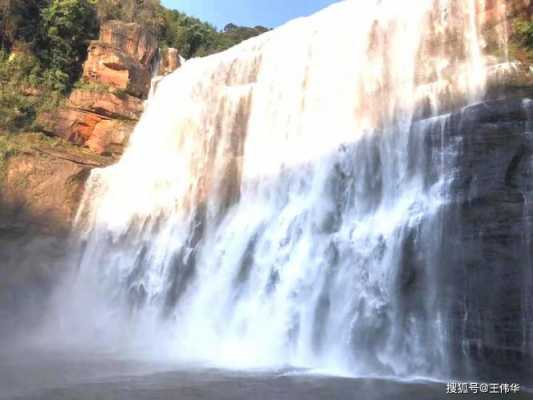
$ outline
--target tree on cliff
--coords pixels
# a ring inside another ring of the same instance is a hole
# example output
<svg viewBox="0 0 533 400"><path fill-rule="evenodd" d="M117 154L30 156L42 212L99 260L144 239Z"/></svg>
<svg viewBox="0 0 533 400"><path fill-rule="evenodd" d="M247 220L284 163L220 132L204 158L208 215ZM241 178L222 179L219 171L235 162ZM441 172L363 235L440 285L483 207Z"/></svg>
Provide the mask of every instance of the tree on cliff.
<svg viewBox="0 0 533 400"><path fill-rule="evenodd" d="M99 20L103 21L115 19L127 22L135 22L150 30L158 36L163 28L164 21L162 15L164 9L158 0L96 0L96 8Z"/></svg>
<svg viewBox="0 0 533 400"><path fill-rule="evenodd" d="M212 25L193 17L188 16L175 10L169 10L163 9L162 13L162 17L164 21L160 34L161 42L165 46L178 48L184 57L188 58L208 55L225 50L245 40L268 31L268 29L260 26L252 28L238 26L234 24L228 24L223 31L219 31Z"/></svg>
<svg viewBox="0 0 533 400"><path fill-rule="evenodd" d="M67 89L79 76L89 40L96 37L98 30L98 23L94 6L91 0L0 0L0 43L3 50L10 51L17 42L24 43L24 47L29 47L37 57L40 63L43 80L52 88L63 91Z"/></svg>
<svg viewBox="0 0 533 400"><path fill-rule="evenodd" d="M35 117L39 112L60 102L71 86L79 77L89 38L94 37L98 29L94 5L88 0L0 0L0 127L13 131L30 127Z"/></svg>
<svg viewBox="0 0 533 400"><path fill-rule="evenodd" d="M42 34L40 40L38 53L41 59L48 67L45 78L59 90L64 90L78 78L80 74L82 63L86 57L87 48L89 40L95 38L98 32L98 26L95 9L88 0L52 0L48 6L41 11L41 26Z"/></svg>

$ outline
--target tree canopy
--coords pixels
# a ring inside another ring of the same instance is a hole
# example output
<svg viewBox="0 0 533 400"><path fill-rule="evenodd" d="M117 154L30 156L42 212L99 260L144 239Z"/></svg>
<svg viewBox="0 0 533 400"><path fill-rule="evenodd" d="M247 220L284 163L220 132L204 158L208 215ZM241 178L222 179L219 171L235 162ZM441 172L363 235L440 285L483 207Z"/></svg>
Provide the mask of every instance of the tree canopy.
<svg viewBox="0 0 533 400"><path fill-rule="evenodd" d="M97 38L100 26L106 20L121 20L127 22L135 22L154 33L159 38L160 48L175 47L186 58L205 56L224 50L242 41L267 31L264 27L242 27L229 23L221 32L210 24L175 10L165 9L158 0L0 0L0 106L2 110L0 120L4 126L24 127L42 107L47 107L65 97L80 77L87 52L89 41ZM23 93L27 87L33 87L45 94L40 101L29 100Z"/></svg>
<svg viewBox="0 0 533 400"><path fill-rule="evenodd" d="M185 58L211 54L228 48L242 41L267 31L264 27L241 27L230 23L220 32L212 25L178 11L164 8L158 0L0 0L0 44L2 49L9 51L18 40L31 44L38 58L47 65L74 79L81 68L72 66L84 58L87 42L97 36L99 26L103 21L114 19L130 22L136 22L155 33L159 38L162 47L176 47ZM64 77L59 78L64 81Z"/></svg>

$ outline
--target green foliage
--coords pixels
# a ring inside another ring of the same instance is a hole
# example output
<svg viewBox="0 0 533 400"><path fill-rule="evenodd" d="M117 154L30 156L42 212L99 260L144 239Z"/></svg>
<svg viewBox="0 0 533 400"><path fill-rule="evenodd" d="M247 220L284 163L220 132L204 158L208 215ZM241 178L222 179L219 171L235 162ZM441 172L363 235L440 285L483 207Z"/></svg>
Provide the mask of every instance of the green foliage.
<svg viewBox="0 0 533 400"><path fill-rule="evenodd" d="M529 50L533 50L533 22L531 21L522 20L515 22L514 27L515 32L514 37L518 45L519 45Z"/></svg>
<svg viewBox="0 0 533 400"><path fill-rule="evenodd" d="M0 42L2 50L11 51L21 44L30 49L37 58L40 65L46 65L46 68L40 68L40 78L48 86L57 91L67 92L75 81L79 78L82 63L85 58L89 40L96 37L99 29L93 0L0 0Z"/></svg>
<svg viewBox="0 0 533 400"><path fill-rule="evenodd" d="M38 112L53 108L63 99L63 95L47 85L45 74L37 58L30 51L19 51L8 54L4 51L0 51L0 127L13 131L25 129L31 125Z"/></svg>
<svg viewBox="0 0 533 400"><path fill-rule="evenodd" d="M230 23L222 32L217 31L215 27L198 19L186 15L175 10L170 10L162 9L162 16L163 23L160 33L160 39L161 47L174 47L178 49L181 55L187 58L204 56L225 50L243 41L252 37L268 31L268 29L263 27L247 28L249 27L240 27Z"/></svg>
<svg viewBox="0 0 533 400"><path fill-rule="evenodd" d="M10 157L18 153L20 149L18 143L14 140L12 135L7 135L3 134L5 135L0 135L0 164L6 161Z"/></svg>
<svg viewBox="0 0 533 400"><path fill-rule="evenodd" d="M266 32L270 29L261 26L257 26L252 28L248 27L237 26L233 24L229 24L225 26L223 32L223 36L233 45L237 44L243 41Z"/></svg>
<svg viewBox="0 0 533 400"><path fill-rule="evenodd" d="M7 163L10 157L14 156L21 151L21 146L17 140L17 135L9 135L0 133L0 191L2 185L3 185L6 173L6 169Z"/></svg>
<svg viewBox="0 0 533 400"><path fill-rule="evenodd" d="M176 47L185 58L205 56L224 50L251 37L267 31L264 27L247 28L230 24L222 31L218 31L214 26L175 10L163 8L159 0L0 0L0 130L19 131L31 128L38 113L52 109L65 100L70 90L74 87L98 91L110 91L106 86L79 81L89 41L96 38L102 21L117 19L128 22L135 22L157 35L161 47Z"/></svg>
<svg viewBox="0 0 533 400"><path fill-rule="evenodd" d="M90 39L96 37L98 30L98 23L94 4L89 0L0 0L2 43L0 54L0 127L12 131L24 130L31 127L38 113L52 109L62 102L74 83L79 77Z"/></svg>
<svg viewBox="0 0 533 400"><path fill-rule="evenodd" d="M150 30L158 36L163 25L162 13L164 9L158 0L96 0L96 10L100 21L113 20L113 19L128 22L135 22Z"/></svg>
<svg viewBox="0 0 533 400"><path fill-rule="evenodd" d="M162 9L161 14L162 24L160 32L160 39L161 47L174 47L179 49L181 55L186 58L190 58L196 55L200 50L209 47L215 42L217 33L216 29L211 25L200 20L186 15L175 10L170 10Z"/></svg>
<svg viewBox="0 0 533 400"><path fill-rule="evenodd" d="M0 132L0 190L5 176L7 163L10 159L18 154L31 152L36 148L58 149L68 151L70 154L75 152L79 153L83 150L75 146L68 144L64 140L57 138L52 138L40 133L10 133Z"/></svg>
<svg viewBox="0 0 533 400"><path fill-rule="evenodd" d="M74 89L78 89L86 91L94 92L99 93L105 93L117 90L106 84L90 81L88 81L84 79L81 79L75 83L73 87Z"/></svg>
<svg viewBox="0 0 533 400"><path fill-rule="evenodd" d="M82 63L85 58L88 40L96 38L100 24L104 21L112 19L138 23L146 29L150 30L159 37L161 47L176 47L184 57L188 58L212 54L224 50L249 38L267 31L264 27L247 28L229 24L220 33L214 26L175 10L170 10L163 7L158 0L0 0L0 47L9 51L18 40L32 47L41 64L48 66L43 71L43 79L57 90L66 92L79 77Z"/></svg>
<svg viewBox="0 0 533 400"><path fill-rule="evenodd" d="M48 66L43 77L47 84L57 90L66 92L70 87L80 76L82 63L86 57L88 42L97 36L98 26L94 4L86 0L51 0L50 4L41 11L41 25L42 35L40 47L37 53L44 64Z"/></svg>
<svg viewBox="0 0 533 400"><path fill-rule="evenodd" d="M39 25L40 11L47 2L47 0L0 0L0 46L4 49L9 49L17 40L21 40L27 43L32 43L36 38L36 29Z"/></svg>
<svg viewBox="0 0 533 400"><path fill-rule="evenodd" d="M233 24L228 24L222 32L216 32L214 36L211 36L205 45L200 47L198 51L193 55L197 56L208 55L222 51L234 46L244 41L268 31L268 29L263 27L258 26L253 28L237 26Z"/></svg>
<svg viewBox="0 0 533 400"><path fill-rule="evenodd" d="M30 85L30 82L38 81L39 70L38 63L34 57L23 53L19 54L14 53L10 55L3 51L0 54L0 126L12 129L18 129L24 126L28 121L32 119L34 112L32 101L25 97L22 93L25 86Z"/></svg>

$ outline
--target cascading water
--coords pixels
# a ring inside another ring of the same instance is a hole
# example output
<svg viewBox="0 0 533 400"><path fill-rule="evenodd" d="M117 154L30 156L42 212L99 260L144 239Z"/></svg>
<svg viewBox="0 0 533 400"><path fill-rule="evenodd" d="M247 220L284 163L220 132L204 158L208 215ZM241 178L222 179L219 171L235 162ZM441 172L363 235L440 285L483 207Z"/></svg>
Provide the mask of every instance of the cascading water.
<svg viewBox="0 0 533 400"><path fill-rule="evenodd" d="M486 70L479 16L485 2L472 0L354 1L340 2L309 18L297 20L218 55L191 60L160 83L132 137L130 145L119 164L92 172L78 216L76 230L80 244L77 281L69 297L69 307L83 307L84 331L90 336L116 333L181 359L204 360L224 366L297 365L360 373L447 375L451 367L449 343L450 300L440 283L445 272L440 263L444 218L441 211L449 198L449 186L454 177L455 144L446 138L449 110L481 98L485 86Z"/></svg>

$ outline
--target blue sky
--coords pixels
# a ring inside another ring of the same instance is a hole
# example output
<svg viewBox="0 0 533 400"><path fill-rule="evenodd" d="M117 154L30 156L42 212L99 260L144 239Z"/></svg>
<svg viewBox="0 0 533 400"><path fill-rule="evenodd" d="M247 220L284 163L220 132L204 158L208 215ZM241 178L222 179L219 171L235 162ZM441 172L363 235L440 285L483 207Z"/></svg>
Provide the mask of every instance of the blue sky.
<svg viewBox="0 0 533 400"><path fill-rule="evenodd" d="M339 0L162 0L162 3L169 8L173 8L211 23L220 28L231 22L238 25L251 26L262 25L268 27L277 27L285 22L300 16L305 16L313 13Z"/></svg>

